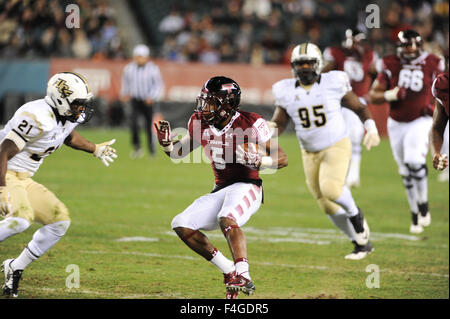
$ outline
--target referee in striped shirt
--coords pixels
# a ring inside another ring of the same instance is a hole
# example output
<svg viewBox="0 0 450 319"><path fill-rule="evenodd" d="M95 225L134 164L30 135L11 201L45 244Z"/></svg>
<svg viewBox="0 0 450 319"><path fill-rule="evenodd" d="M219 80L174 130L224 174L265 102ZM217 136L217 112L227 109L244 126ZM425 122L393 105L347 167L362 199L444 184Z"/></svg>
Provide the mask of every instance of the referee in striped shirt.
<svg viewBox="0 0 450 319"><path fill-rule="evenodd" d="M130 156L134 159L143 157L144 153L141 147L141 142L139 136L139 127L138 123L139 117L143 116L146 122L145 126L148 146L150 153L153 157L155 151L152 136L153 123L152 125L153 110L158 104L164 90L164 86L159 67L149 60L150 50L146 45L140 44L135 47L133 51L133 61L125 66L122 78L121 100L126 103L131 102L131 123L132 143L134 148Z"/></svg>

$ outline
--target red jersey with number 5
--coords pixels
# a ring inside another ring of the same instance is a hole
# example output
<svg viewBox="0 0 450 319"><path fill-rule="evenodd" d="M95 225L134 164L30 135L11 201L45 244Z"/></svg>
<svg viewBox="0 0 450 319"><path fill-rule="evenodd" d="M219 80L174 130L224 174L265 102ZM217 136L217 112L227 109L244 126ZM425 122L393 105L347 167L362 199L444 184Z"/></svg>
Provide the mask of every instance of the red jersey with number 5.
<svg viewBox="0 0 450 319"><path fill-rule="evenodd" d="M250 112L239 111L233 116L228 124L220 131L212 125L202 124L199 113L194 113L191 117L188 124L188 131L191 138L197 143L201 144L207 157L211 160L211 164L215 177L215 185L222 185L232 182L256 180L260 180L258 171L236 162L236 147L245 143L265 143L271 138L272 132L268 126L266 121L258 114Z"/></svg>
<svg viewBox="0 0 450 319"><path fill-rule="evenodd" d="M430 53L425 52L412 61L401 60L397 55L390 55L383 58L381 67L377 79L379 83L386 84L387 90L392 89L398 86L406 89L406 99L390 102L390 117L399 122L410 122L424 115L431 115L433 110L431 86L436 76L443 71L444 65L444 60L435 55Z"/></svg>

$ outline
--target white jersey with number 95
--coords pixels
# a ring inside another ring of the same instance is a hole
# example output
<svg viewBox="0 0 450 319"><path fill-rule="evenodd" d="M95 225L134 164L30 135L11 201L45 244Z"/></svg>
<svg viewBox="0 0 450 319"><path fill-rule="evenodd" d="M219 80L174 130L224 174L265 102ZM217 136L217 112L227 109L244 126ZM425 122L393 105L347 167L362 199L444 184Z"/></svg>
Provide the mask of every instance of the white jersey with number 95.
<svg viewBox="0 0 450 319"><path fill-rule="evenodd" d="M302 148L309 152L317 152L333 145L340 140L348 136L348 131L343 118L341 110L341 100L344 95L352 90L348 76L345 72L339 71L331 71L322 74L317 82L308 90L300 86L295 78L281 80L273 85L273 93L275 100L275 105L283 108L292 119L295 125L296 134Z"/></svg>
<svg viewBox="0 0 450 319"><path fill-rule="evenodd" d="M2 130L0 130L0 144L6 138L13 140L19 146L24 145L23 149L11 159L8 162L8 170L20 172L29 172L32 176L39 168L42 163L44 158L49 155L61 146L66 138L78 124L67 121L58 120L54 109L46 103L44 99L40 99L27 103L20 107Z"/></svg>

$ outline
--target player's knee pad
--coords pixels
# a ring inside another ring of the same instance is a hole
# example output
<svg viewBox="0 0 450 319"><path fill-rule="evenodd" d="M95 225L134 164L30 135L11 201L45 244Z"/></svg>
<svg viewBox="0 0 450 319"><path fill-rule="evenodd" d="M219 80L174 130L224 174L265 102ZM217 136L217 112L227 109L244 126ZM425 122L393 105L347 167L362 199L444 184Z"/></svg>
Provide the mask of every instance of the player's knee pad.
<svg viewBox="0 0 450 319"><path fill-rule="evenodd" d="M27 219L19 217L8 217L1 221L0 222L0 242L11 236L22 232L26 230L31 224Z"/></svg>
<svg viewBox="0 0 450 319"><path fill-rule="evenodd" d="M344 184L334 180L327 180L327 181L322 182L320 187L323 197L332 201L334 201L340 197L341 196Z"/></svg>
<svg viewBox="0 0 450 319"><path fill-rule="evenodd" d="M65 235L67 231L70 226L70 220L65 220L63 221L59 221L45 226L43 227L47 227L49 232L51 232L53 235L61 237Z"/></svg>
<svg viewBox="0 0 450 319"><path fill-rule="evenodd" d="M402 178L403 184L406 189L409 189L413 188L414 184L413 186L412 178L408 175L404 176L402 176Z"/></svg>
<svg viewBox="0 0 450 319"><path fill-rule="evenodd" d="M318 204L322 211L329 215L332 215L335 214L339 209L341 207L336 204L327 199L322 197L317 200L318 202Z"/></svg>
<svg viewBox="0 0 450 319"><path fill-rule="evenodd" d="M408 169L409 175L412 178L418 180L422 179L427 177L428 173L428 169L426 165L427 164L405 164Z"/></svg>
<svg viewBox="0 0 450 319"><path fill-rule="evenodd" d="M41 256L54 245L58 242L61 237L65 235L70 225L70 221L65 220L46 225L45 225L39 229L34 233L32 241L28 244L28 248L32 254L37 257Z"/></svg>

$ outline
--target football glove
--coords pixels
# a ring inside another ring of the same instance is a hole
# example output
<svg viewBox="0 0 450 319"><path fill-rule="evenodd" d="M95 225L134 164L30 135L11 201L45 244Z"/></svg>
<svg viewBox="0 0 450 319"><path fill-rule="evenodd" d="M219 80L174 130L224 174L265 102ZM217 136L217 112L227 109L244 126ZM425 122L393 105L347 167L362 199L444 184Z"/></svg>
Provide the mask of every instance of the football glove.
<svg viewBox="0 0 450 319"><path fill-rule="evenodd" d="M437 153L434 157L433 160L433 167L438 170L444 170L448 165L448 155L444 154Z"/></svg>
<svg viewBox="0 0 450 319"><path fill-rule="evenodd" d="M262 156L255 150L253 150L245 151L243 145L238 145L236 148L236 162L240 164L244 165L252 169L257 170L261 167Z"/></svg>
<svg viewBox="0 0 450 319"><path fill-rule="evenodd" d="M4 217L5 217L13 212L12 200L11 195L8 190L6 186L0 186L0 215Z"/></svg>
<svg viewBox="0 0 450 319"><path fill-rule="evenodd" d="M159 122L159 129L155 121L154 125L156 130L159 143L163 148L164 152L171 152L173 149L173 144L171 138L171 130L169 121L161 120Z"/></svg>
<svg viewBox="0 0 450 319"><path fill-rule="evenodd" d="M110 146L110 145L114 144L116 140L115 139L99 144L95 144L95 150L93 154L93 155L101 160L104 165L108 167L118 156L115 149Z"/></svg>
<svg viewBox="0 0 450 319"><path fill-rule="evenodd" d="M367 148L365 149L369 150L373 147L378 146L380 142L380 138L374 120L370 119L369 119L364 122L364 128L366 129L366 133L363 140L363 145Z"/></svg>
<svg viewBox="0 0 450 319"><path fill-rule="evenodd" d="M398 86L393 89L385 91L384 93L384 97L387 102L391 102L405 99L406 95L406 89L402 87L398 87Z"/></svg>

